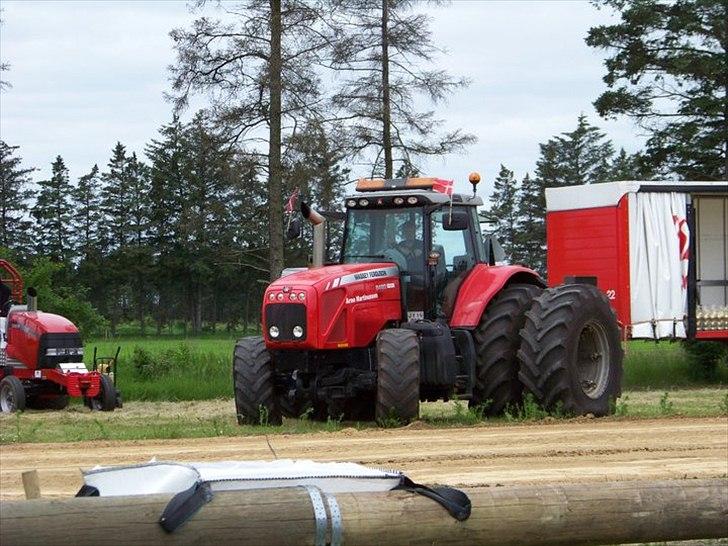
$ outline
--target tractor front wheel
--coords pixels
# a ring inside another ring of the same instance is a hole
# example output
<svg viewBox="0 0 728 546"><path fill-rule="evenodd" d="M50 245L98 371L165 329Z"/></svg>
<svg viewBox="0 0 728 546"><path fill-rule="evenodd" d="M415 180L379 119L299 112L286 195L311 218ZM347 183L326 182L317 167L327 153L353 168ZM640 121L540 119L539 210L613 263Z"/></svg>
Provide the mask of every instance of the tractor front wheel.
<svg viewBox="0 0 728 546"><path fill-rule="evenodd" d="M282 421L282 413L275 394L274 385L274 371L273 364L262 337L249 337L241 339L235 346L233 362L233 378L237 419L239 424L281 425Z"/></svg>
<svg viewBox="0 0 728 546"><path fill-rule="evenodd" d="M25 410L26 402L25 390L22 383L17 377L11 375L4 378L0 381L0 411L7 413Z"/></svg>
<svg viewBox="0 0 728 546"><path fill-rule="evenodd" d="M405 329L387 329L379 333L376 343L377 363L377 384L375 414L377 421L381 423L389 419L396 419L405 424L419 417L420 379L420 365L419 342L416 331Z"/></svg>
<svg viewBox="0 0 728 546"><path fill-rule="evenodd" d="M567 414L604 416L612 412L615 400L621 395L621 387L623 352L620 339L620 332L616 317L605 295L594 286L571 284L545 290L526 314L526 321L521 333L522 341L519 353L520 367L519 378L541 406L550 411L561 411Z"/></svg>

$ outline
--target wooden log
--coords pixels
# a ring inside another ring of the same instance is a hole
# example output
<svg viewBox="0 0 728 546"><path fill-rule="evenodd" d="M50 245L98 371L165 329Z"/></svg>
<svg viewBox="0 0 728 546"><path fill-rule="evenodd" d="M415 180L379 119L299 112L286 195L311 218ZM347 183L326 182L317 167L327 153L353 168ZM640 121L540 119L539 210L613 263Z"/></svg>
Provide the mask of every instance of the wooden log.
<svg viewBox="0 0 728 546"><path fill-rule="evenodd" d="M26 499L37 499L41 497L38 473L37 470L28 471L22 472L22 481L25 493Z"/></svg>
<svg viewBox="0 0 728 546"><path fill-rule="evenodd" d="M332 495L338 504L342 518L342 545L349 546L377 544L384 546L411 545L487 545L610 544L728 537L728 479L647 482L641 481L563 485L518 486L464 489L471 499L473 507L471 518L463 522L456 521L438 504L420 495L399 491L384 493L349 493ZM157 522L170 497L166 495L127 497L97 497L9 502L0 503L0 542L3 546L56 544L81 546L102 544L155 545L217 544L314 545L316 528L313 506L308 492L301 488L216 492L214 499L171 535L165 533Z"/></svg>

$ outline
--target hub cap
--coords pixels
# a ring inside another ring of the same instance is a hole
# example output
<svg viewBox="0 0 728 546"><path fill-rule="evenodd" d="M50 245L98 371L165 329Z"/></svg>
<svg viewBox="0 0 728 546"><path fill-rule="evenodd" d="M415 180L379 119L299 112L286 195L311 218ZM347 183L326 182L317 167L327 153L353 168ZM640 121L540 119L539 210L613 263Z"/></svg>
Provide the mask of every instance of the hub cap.
<svg viewBox="0 0 728 546"><path fill-rule="evenodd" d="M0 390L0 409L4 412L13 412L16 408L16 399L15 401L13 390L10 385L4 385Z"/></svg>
<svg viewBox="0 0 728 546"><path fill-rule="evenodd" d="M580 334L577 347L577 366L579 383L585 395L592 399L599 399L606 390L609 377L609 353L606 332L600 324L594 321L590 321L583 328Z"/></svg>

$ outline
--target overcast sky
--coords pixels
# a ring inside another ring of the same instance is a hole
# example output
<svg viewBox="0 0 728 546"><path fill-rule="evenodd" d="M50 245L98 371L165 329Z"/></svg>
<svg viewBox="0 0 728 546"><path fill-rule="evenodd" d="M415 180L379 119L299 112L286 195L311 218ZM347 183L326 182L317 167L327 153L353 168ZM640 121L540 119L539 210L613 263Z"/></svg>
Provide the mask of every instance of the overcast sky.
<svg viewBox="0 0 728 546"><path fill-rule="evenodd" d="M54 157L62 154L73 179L87 173L95 162L103 169L117 140L142 156L144 146L171 117L171 107L162 96L169 88L167 66L174 61L169 30L188 25L194 18L184 1L54 1L1 0L3 25L0 29L0 58L12 66L4 75L13 87L0 95L0 138L11 145L19 145L25 165L41 168L35 178L47 177ZM600 11L585 1L510 1L454 0L449 6L426 9L433 17L431 28L434 43L448 50L438 61L454 75L467 76L473 84L455 95L437 112L451 128L459 127L478 136L479 141L465 153L427 162L427 174L456 179L461 190L465 192L469 171L480 170L485 183L482 192L485 198L502 162L520 177L534 169L539 143L560 132L572 130L581 111L605 130L618 147L637 152L643 141L637 128L628 120L606 121L598 118L591 104L603 89L603 53L587 47L583 41L589 27L611 20L611 12Z"/></svg>

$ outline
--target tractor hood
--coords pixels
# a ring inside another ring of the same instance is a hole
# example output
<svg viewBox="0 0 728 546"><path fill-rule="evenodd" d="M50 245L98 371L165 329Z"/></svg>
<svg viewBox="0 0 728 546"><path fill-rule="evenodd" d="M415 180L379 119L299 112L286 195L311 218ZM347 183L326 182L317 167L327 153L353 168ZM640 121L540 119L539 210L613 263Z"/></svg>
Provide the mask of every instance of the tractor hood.
<svg viewBox="0 0 728 546"><path fill-rule="evenodd" d="M77 334L79 329L68 319L62 316L50 313L39 311L15 311L10 313L8 320L9 329L15 328L24 332L31 337L38 337L44 334Z"/></svg>
<svg viewBox="0 0 728 546"><path fill-rule="evenodd" d="M280 278L269 285L264 296L263 309L263 321L266 344L270 349L327 349L365 347L371 344L382 327L389 322L401 319L401 304L399 271L395 263L378 263L333 265L295 272Z"/></svg>
<svg viewBox="0 0 728 546"><path fill-rule="evenodd" d="M353 264L343 264L300 270L282 277L271 283L270 287L282 287L294 284L298 286L307 286L332 285L339 278L337 286L341 285L341 280L345 278L345 283L349 283L355 280L363 280L371 278L379 278L399 275L396 264L392 263L375 263Z"/></svg>

